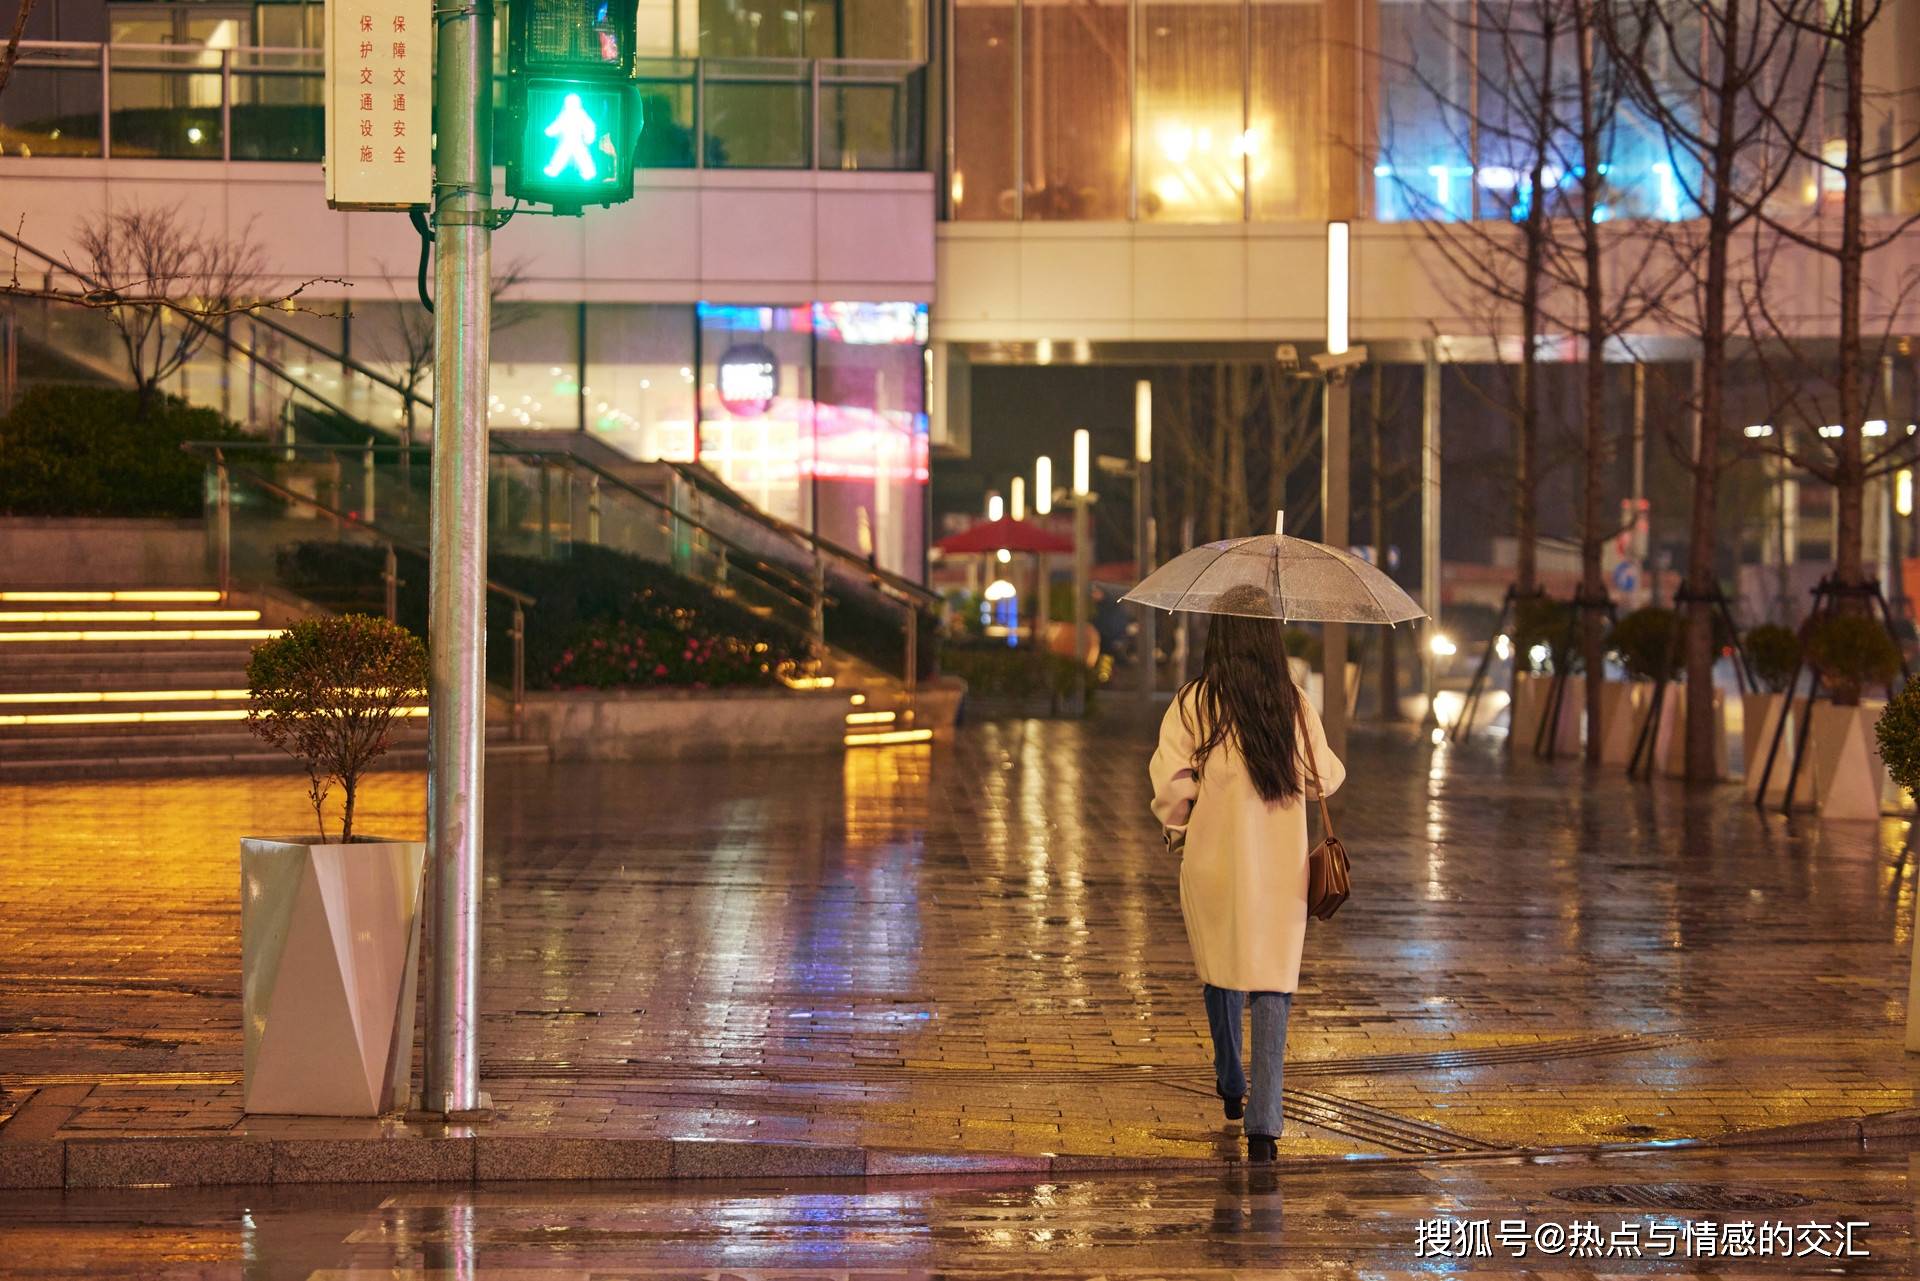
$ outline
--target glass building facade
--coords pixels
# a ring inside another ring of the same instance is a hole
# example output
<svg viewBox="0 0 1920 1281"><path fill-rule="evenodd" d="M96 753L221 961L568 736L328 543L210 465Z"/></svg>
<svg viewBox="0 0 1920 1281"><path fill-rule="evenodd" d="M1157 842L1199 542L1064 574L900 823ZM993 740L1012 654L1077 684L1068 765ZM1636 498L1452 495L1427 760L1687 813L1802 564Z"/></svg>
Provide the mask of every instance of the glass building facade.
<svg viewBox="0 0 1920 1281"><path fill-rule="evenodd" d="M1577 47L1564 29L1549 48L1527 5L1501 10L1501 29L1462 0L1068 0L950 0L946 214L957 221L1129 220L1192 223L1370 218L1517 219L1532 206L1535 158L1542 160L1539 198L1556 212L1570 212L1579 181ZM1600 217L1677 220L1696 216L1699 173L1634 103L1602 99L1605 192ZM1781 210L1815 210L1838 196L1836 175L1776 143L1752 149L1750 162L1788 168L1773 202ZM1830 137L1819 149L1833 163L1841 118L1839 76L1804 56L1790 70L1814 102L1808 127ZM1664 37L1650 41L1643 61L1675 112L1699 106ZM1881 173L1870 178L1869 214L1920 209L1920 186ZM1878 94L1869 108L1869 140L1910 133L1912 102ZM1540 144L1526 116L1549 64L1548 92L1560 125ZM1690 37L1683 25L1670 43L1686 51Z"/></svg>
<svg viewBox="0 0 1920 1281"><path fill-rule="evenodd" d="M497 302L490 377L489 421L496 430L582 431L634 460L700 463L760 509L873 559L881 568L919 577L925 550L925 496L929 465L926 384L928 310L925 304L829 301L795 305L536 303ZM422 332L416 305L356 302L349 322L302 316L311 341L333 350L345 341L355 362L404 385ZM432 396L430 366L420 371L419 393Z"/></svg>

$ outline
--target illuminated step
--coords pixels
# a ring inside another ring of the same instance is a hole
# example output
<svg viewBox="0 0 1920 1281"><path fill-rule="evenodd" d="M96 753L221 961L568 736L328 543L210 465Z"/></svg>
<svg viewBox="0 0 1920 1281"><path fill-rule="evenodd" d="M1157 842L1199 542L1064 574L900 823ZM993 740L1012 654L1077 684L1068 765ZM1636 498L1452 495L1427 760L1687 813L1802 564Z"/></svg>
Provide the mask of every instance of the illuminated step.
<svg viewBox="0 0 1920 1281"><path fill-rule="evenodd" d="M256 609L217 609L213 610L67 610L45 611L0 611L0 624L109 623L259 622L262 612Z"/></svg>
<svg viewBox="0 0 1920 1281"><path fill-rule="evenodd" d="M846 725L866 725L889 724L896 720L897 714L893 711L871 711L867 712L851 712L846 715L845 720Z"/></svg>
<svg viewBox="0 0 1920 1281"><path fill-rule="evenodd" d="M842 742L847 746L871 746L928 742L935 737L931 729L912 729L854 733L847 733Z"/></svg>
<svg viewBox="0 0 1920 1281"><path fill-rule="evenodd" d="M245 708L160 711L131 711L115 712L0 714L0 726L58 726L218 722L244 721L248 713ZM425 717L429 712L426 706L414 706L396 710L396 716L407 718Z"/></svg>
<svg viewBox="0 0 1920 1281"><path fill-rule="evenodd" d="M159 702L170 701L233 701L246 699L250 692L245 689L203 689L197 690L25 692L0 693L0 704L69 704Z"/></svg>
<svg viewBox="0 0 1920 1281"><path fill-rule="evenodd" d="M0 632L0 643L35 643L48 644L120 642L261 641L282 635L285 629L277 628L233 629L95 630Z"/></svg>
<svg viewBox="0 0 1920 1281"><path fill-rule="evenodd" d="M70 591L48 590L0 591L0 603L101 603L120 602L161 603L215 603L223 600L223 594L217 590L74 590Z"/></svg>

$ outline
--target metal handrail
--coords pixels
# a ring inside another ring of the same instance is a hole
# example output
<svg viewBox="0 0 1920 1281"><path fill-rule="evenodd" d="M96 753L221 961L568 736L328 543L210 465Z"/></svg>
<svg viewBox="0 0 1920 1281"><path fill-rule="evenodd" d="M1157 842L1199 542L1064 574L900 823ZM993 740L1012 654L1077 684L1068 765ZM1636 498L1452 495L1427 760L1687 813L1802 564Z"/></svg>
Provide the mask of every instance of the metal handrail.
<svg viewBox="0 0 1920 1281"><path fill-rule="evenodd" d="M546 460L556 457L588 473L604 484L628 495L655 509L665 517L699 531L721 547L746 559L748 568L768 571L804 588L804 595L773 585L797 605L812 609L812 587L795 571L767 560L760 554L620 477L564 449L545 450L505 445L494 441L489 452L504 457ZM730 559L730 565L739 563Z"/></svg>
<svg viewBox="0 0 1920 1281"><path fill-rule="evenodd" d="M319 79L324 73L321 50L279 46L207 47L203 45L53 41L21 41L15 66L24 70L94 72L101 77L99 149L102 156L112 157L112 96L106 83L117 72L217 76L221 81L219 159L233 160L233 80L241 76ZM813 139L820 138L823 88L908 88L925 81L928 62L910 59L743 57L689 58L655 56L637 59L636 83L690 83L695 91L690 126L695 138L693 169L705 168L708 137L707 84L807 87ZM893 141L898 151L918 154L920 139L907 129ZM817 144L798 165L771 167L821 169L823 154ZM308 65L272 65L259 59L309 59Z"/></svg>
<svg viewBox="0 0 1920 1281"><path fill-rule="evenodd" d="M940 595L903 576L880 567L855 551L756 507L712 472L695 464L673 462L666 464L695 488L718 499L731 508L760 521L801 543L803 547L821 553L879 585L884 585L920 607L934 607L942 601Z"/></svg>
<svg viewBox="0 0 1920 1281"><path fill-rule="evenodd" d="M312 339L260 312L249 312L246 320L295 342L323 358L387 388L408 402L430 411L433 403L386 376L350 357L321 346ZM182 317L204 330L228 351L236 351L259 364L289 384L297 386L330 409L350 417L354 415L335 405L249 346L225 331L187 313L180 313ZM76 280L92 289L100 289L101 285L69 262L58 259L0 227L0 241L32 257L48 268L72 275Z"/></svg>
<svg viewBox="0 0 1920 1281"><path fill-rule="evenodd" d="M340 511L312 497L288 489L250 469L233 465L224 455L231 446L225 443L183 442L182 451L209 462L216 472L216 553L221 591L229 590L231 574L230 484L235 475L285 503L309 509L342 526L355 528L383 544L387 553L383 577L388 621L396 621L398 580L395 549L402 548L430 562L430 552L422 545L387 532L350 513ZM520 736L525 698L525 611L537 603L536 598L487 578L485 590L508 601L512 609L510 636L513 651L510 714L511 731L516 738Z"/></svg>

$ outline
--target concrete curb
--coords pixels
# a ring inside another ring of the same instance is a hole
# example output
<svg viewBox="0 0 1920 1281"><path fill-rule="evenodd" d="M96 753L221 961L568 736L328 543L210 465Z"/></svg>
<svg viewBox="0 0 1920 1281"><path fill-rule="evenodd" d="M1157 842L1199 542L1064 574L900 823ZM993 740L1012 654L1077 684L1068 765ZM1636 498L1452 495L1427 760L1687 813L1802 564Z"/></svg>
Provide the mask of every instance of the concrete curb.
<svg viewBox="0 0 1920 1281"><path fill-rule="evenodd" d="M940 1176L1075 1173L1133 1170L1211 1170L1231 1168L1234 1163L1206 1159L865 1149L856 1146L721 1140L508 1135L448 1136L396 1135L361 1139L230 1136L76 1138L0 1142L0 1189L89 1189L333 1183L475 1183L537 1181Z"/></svg>

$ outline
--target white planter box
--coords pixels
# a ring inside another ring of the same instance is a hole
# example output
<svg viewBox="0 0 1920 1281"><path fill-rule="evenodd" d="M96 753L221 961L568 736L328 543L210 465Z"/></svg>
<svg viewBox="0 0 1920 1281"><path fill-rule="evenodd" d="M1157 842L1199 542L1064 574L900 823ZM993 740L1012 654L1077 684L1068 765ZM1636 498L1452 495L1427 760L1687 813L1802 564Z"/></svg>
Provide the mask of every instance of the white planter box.
<svg viewBox="0 0 1920 1281"><path fill-rule="evenodd" d="M1685 712L1687 689L1683 682L1670 682L1666 688L1654 741L1656 767L1665 777L1686 778ZM1712 697L1713 735L1716 747L1714 778L1727 779L1730 770L1724 693L1716 689Z"/></svg>
<svg viewBox="0 0 1920 1281"><path fill-rule="evenodd" d="M1516 675L1510 743L1514 751L1532 752L1538 739L1540 724L1551 698L1553 677L1524 674ZM1584 676L1574 675L1567 678L1555 734L1554 751L1555 756L1578 756L1582 749L1581 731L1584 708Z"/></svg>
<svg viewBox="0 0 1920 1281"><path fill-rule="evenodd" d="M1601 725L1598 730L1601 740L1601 763L1605 765L1624 766L1630 762L1634 745L1652 689L1651 682L1605 681L1601 687Z"/></svg>
<svg viewBox="0 0 1920 1281"><path fill-rule="evenodd" d="M1814 701L1807 767L1803 770L1796 801L1808 796L1809 772L1811 776L1811 800L1822 818L1877 820L1890 806L1887 800L1892 789L1874 736L1874 725L1885 705L1883 700L1863 700L1859 706L1840 707L1827 700Z"/></svg>
<svg viewBox="0 0 1920 1281"><path fill-rule="evenodd" d="M249 1113L372 1117L405 1103L410 1074L425 846L421 843L372 840L336 845L250 838L242 841L242 917L244 1033L244 1108Z"/></svg>
<svg viewBox="0 0 1920 1281"><path fill-rule="evenodd" d="M1786 726L1780 736L1765 801L1776 804L1783 799L1798 740L1798 720L1792 700L1785 694L1765 693L1743 694L1743 774L1745 795L1751 800L1759 800L1758 790L1779 721L1785 716Z"/></svg>

